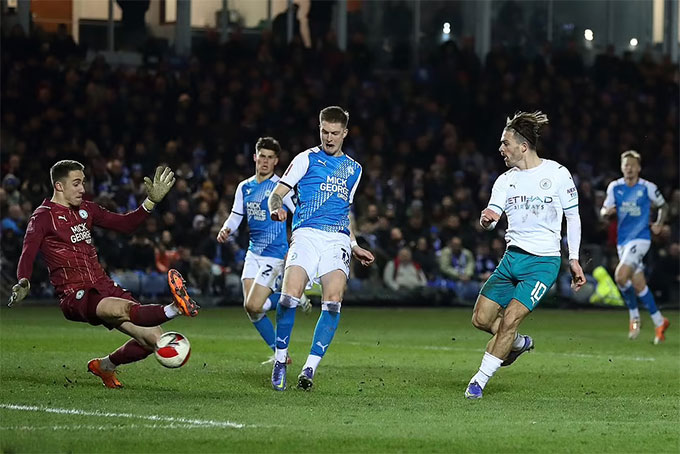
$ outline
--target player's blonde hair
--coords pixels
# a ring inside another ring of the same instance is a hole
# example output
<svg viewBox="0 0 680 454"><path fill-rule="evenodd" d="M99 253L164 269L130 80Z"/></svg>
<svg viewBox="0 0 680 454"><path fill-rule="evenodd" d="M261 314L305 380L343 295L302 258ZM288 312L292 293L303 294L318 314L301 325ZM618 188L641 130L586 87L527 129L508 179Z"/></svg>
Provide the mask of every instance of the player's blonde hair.
<svg viewBox="0 0 680 454"><path fill-rule="evenodd" d="M623 162L624 159L629 158L633 158L637 160L639 165L641 165L641 156L637 151L633 150L627 150L621 154L621 161Z"/></svg>
<svg viewBox="0 0 680 454"><path fill-rule="evenodd" d="M524 138L531 148L536 149L541 130L543 126L549 123L548 116L540 111L536 111L531 113L519 111L517 111L512 119L507 117L505 129L511 130L516 134Z"/></svg>

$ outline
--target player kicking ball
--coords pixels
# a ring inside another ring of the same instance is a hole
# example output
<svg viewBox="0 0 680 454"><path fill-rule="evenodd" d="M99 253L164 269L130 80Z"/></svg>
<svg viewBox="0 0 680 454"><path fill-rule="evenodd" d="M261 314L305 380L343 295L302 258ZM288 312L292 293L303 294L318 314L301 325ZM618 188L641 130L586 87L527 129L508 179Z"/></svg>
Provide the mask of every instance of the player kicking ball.
<svg viewBox="0 0 680 454"><path fill-rule="evenodd" d="M499 265L481 289L473 311L472 322L475 327L491 334L479 371L471 378L464 395L469 399L482 399L483 391L489 380L501 366L509 366L522 354L534 348L533 338L518 333L519 326L524 319L538 304L557 279L561 261L560 243L563 214L567 220L567 240L569 252L569 263L574 291L578 291L586 281L578 260L581 235L581 225L578 210L578 194L569 171L557 162L539 157L536 148L542 126L548 123L548 117L540 112L529 113L518 112L512 119L508 118L501 137L499 151L509 169L495 181L488 206L481 214L480 225L487 230L493 230L504 211L508 219L508 227L505 238L508 247Z"/></svg>
<svg viewBox="0 0 680 454"><path fill-rule="evenodd" d="M133 338L106 357L93 359L88 364L88 371L99 377L107 388L122 388L115 372L117 366L142 360L151 354L162 331L159 325L180 315L196 317L199 307L188 295L181 275L175 269L167 272L173 303L166 305L140 305L130 293L113 282L100 265L91 235L92 226L96 226L128 234L134 231L147 217L156 204L163 199L175 183L174 173L167 167L157 167L153 180L145 176L147 197L139 208L126 214L112 213L95 203L84 200L84 165L74 160L63 160L54 164L50 171L53 193L51 200L46 199L32 214L25 235L17 272L18 282L13 288L7 305L11 307L25 298L30 290L30 279L36 254L40 251L48 267L50 280L55 289L62 313L68 320L106 326L109 330L116 329Z"/></svg>
<svg viewBox="0 0 680 454"><path fill-rule="evenodd" d="M342 300L349 275L350 260L352 255L367 267L374 261L373 254L358 246L350 227L349 210L361 177L362 167L342 151L342 144L348 133L349 114L340 107L332 106L322 110L319 116L321 145L304 151L295 157L269 197L269 210L274 221L286 221L288 212L282 208L284 199L293 188L297 188L298 201L293 220L291 246L286 260L282 292L277 309L275 362L272 370L271 383L274 390L281 391L286 390L287 356L296 310L308 282L320 280L322 291L322 310L315 329L310 353L298 377L298 388L308 390L312 388L314 376L320 362L330 346L339 322Z"/></svg>
<svg viewBox="0 0 680 454"><path fill-rule="evenodd" d="M621 154L621 170L624 176L609 184L603 206L600 213L603 218L616 215L618 223L617 232L617 248L619 263L615 271L615 280L629 311L629 339L637 339L641 326L637 298L645 305L649 312L655 327L654 345L665 341L665 332L670 324L657 308L653 294L649 289L645 278L643 260L651 245L650 229L655 235L660 233L669 210L664 198L655 184L639 177L641 170L641 158L638 152L630 150ZM658 208L657 220L650 226L650 206Z"/></svg>
<svg viewBox="0 0 680 454"><path fill-rule="evenodd" d="M281 149L279 142L271 137L262 137L256 142L254 159L256 170L255 175L239 183L234 196L234 201L231 212L217 235L217 242L224 243L238 228L246 215L249 232L249 246L246 255L241 279L246 313L268 347L275 351L276 344L274 326L265 313L270 310L276 310L281 295L279 291L282 279L285 257L288 250L288 242L286 224L271 219L268 207L268 198L280 179L274 172ZM296 208L290 193L282 201L288 211L294 212ZM311 311L311 304L303 294L300 300L300 307L306 312ZM264 363L273 362L273 357Z"/></svg>

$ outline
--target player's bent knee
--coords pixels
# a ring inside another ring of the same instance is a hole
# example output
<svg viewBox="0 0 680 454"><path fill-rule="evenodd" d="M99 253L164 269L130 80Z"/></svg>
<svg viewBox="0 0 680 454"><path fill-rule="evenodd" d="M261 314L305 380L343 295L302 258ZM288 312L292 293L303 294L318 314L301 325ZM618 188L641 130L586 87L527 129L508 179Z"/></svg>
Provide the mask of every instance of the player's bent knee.
<svg viewBox="0 0 680 454"><path fill-rule="evenodd" d="M293 308L297 307L300 301L299 298L293 296L288 294L282 293L278 304L281 306L289 308Z"/></svg>
<svg viewBox="0 0 680 454"><path fill-rule="evenodd" d="M249 315L262 312L262 308L264 304L264 300L263 302L256 301L253 299L247 299L245 303L244 302L244 307L246 311Z"/></svg>
<svg viewBox="0 0 680 454"><path fill-rule="evenodd" d="M482 330L487 331L491 328L492 322L492 321L487 320L480 316L481 315L477 312L473 312L473 314L471 320L472 324L478 329Z"/></svg>
<svg viewBox="0 0 680 454"><path fill-rule="evenodd" d="M340 313L342 303L339 301L323 301L322 304L322 311L326 311L334 313Z"/></svg>

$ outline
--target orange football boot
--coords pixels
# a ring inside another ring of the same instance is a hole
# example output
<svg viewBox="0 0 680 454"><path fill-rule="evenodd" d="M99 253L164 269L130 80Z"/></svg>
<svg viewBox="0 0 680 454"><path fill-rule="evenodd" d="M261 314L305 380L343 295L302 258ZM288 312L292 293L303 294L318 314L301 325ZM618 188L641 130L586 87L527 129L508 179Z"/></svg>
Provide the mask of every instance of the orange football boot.
<svg viewBox="0 0 680 454"><path fill-rule="evenodd" d="M101 368L101 359L96 358L89 361L88 366L88 371L94 375L99 377L103 382L104 386L108 388L122 388L123 386L117 378L115 373L115 369L114 371L106 371Z"/></svg>
<svg viewBox="0 0 680 454"><path fill-rule="evenodd" d="M178 271L174 269L170 269L168 272L168 281L174 302L184 316L194 317L198 314L198 310L200 307L195 301L190 298L186 290L184 279Z"/></svg>
<svg viewBox="0 0 680 454"><path fill-rule="evenodd" d="M668 319L666 318L665 317L662 325L655 328L655 333L654 344L658 344L664 341L665 339L665 330L669 327L670 323Z"/></svg>

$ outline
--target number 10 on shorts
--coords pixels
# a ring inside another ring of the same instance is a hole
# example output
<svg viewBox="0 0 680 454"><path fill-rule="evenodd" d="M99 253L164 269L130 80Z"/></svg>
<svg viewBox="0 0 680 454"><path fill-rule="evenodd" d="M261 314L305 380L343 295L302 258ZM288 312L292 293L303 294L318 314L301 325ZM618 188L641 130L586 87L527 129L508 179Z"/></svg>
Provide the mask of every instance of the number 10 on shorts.
<svg viewBox="0 0 680 454"><path fill-rule="evenodd" d="M534 306L538 304L538 303L545 293L547 289L546 285L539 281L537 281L531 293L531 299L534 304Z"/></svg>

